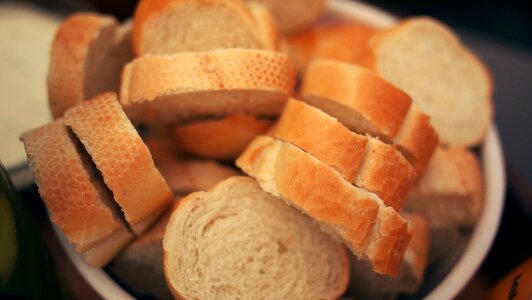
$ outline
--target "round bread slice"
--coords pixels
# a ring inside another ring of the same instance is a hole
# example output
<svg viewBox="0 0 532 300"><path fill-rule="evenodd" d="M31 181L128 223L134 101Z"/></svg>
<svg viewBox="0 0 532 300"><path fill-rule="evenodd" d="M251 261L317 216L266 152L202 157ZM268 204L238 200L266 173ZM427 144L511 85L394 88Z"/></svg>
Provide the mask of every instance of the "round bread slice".
<svg viewBox="0 0 532 300"><path fill-rule="evenodd" d="M267 50L275 51L279 51L281 46L280 44L281 38L276 22L274 18L270 12L265 6L260 4L256 2L248 2L247 6L255 21L258 31L259 37L262 41L263 45L262 49Z"/></svg>
<svg viewBox="0 0 532 300"><path fill-rule="evenodd" d="M256 136L267 131L274 121L271 120L258 118L254 116L241 114L236 114L220 119L196 121L178 126L173 129L173 133L176 141L179 146L183 151L195 156L205 158L210 158L220 160L234 160Z"/></svg>
<svg viewBox="0 0 532 300"><path fill-rule="evenodd" d="M267 48L260 36L259 30L253 16L241 0L210 0L206 1L184 0L141 0L135 11L133 26L133 46L137 56L149 54L170 54L187 51L195 52L226 48L253 48L258 49Z"/></svg>
<svg viewBox="0 0 532 300"><path fill-rule="evenodd" d="M199 53L187 52L164 56L148 55L138 58L125 67L122 78L120 101L133 122L142 123L158 122L175 123L209 117L220 117L238 113L246 113L254 115L273 116L278 114L293 91L295 79L294 68L286 55L269 51L248 49L225 49Z"/></svg>
<svg viewBox="0 0 532 300"><path fill-rule="evenodd" d="M429 117L419 110L412 102L410 96L372 72L359 66L332 60L317 60L310 64L304 78L301 93L304 100L335 117L351 130L361 134L367 134L377 137L388 143L395 143L411 163L418 173L422 173L438 142L437 136L429 121Z"/></svg>
<svg viewBox="0 0 532 300"><path fill-rule="evenodd" d="M262 190L254 180L248 177L232 177L218 184L209 191L193 193L186 197L172 213L163 239L164 267L165 275L168 285L176 298L183 299L337 299L342 295L347 286L349 268L347 254L344 246L322 231L316 222Z"/></svg>
<svg viewBox="0 0 532 300"><path fill-rule="evenodd" d="M444 144L451 145L473 146L481 142L493 118L493 106L492 102L493 86L491 77L487 69L475 55L463 45L455 33L448 27L436 20L430 18L422 17L408 19L387 30L372 37L370 44L370 54L368 65L381 76L409 94L420 109L431 117L431 122Z"/></svg>
<svg viewBox="0 0 532 300"><path fill-rule="evenodd" d="M130 35L130 25L120 26L113 17L87 13L78 13L71 16L62 23L57 32L52 45L49 71L48 76L48 90L49 102L53 117L56 119L62 116L66 110L85 100L104 92L118 91L121 71L126 63L133 59Z"/></svg>
<svg viewBox="0 0 532 300"><path fill-rule="evenodd" d="M72 108L65 113L64 121L82 143L98 169L101 173L106 184L112 192L115 200L123 210L126 219L135 233L139 234L145 231L157 218L170 202L173 197L168 185L154 165L150 152L125 114L117 100L115 93L104 93Z"/></svg>
<svg viewBox="0 0 532 300"><path fill-rule="evenodd" d="M111 194L106 188L98 172L80 143L64 125L60 120L24 133L21 137L27 154L29 166L32 172L40 194L50 212L51 221L59 227L77 250L82 253L87 252L85 256L88 262L97 266L103 266L113 257L133 238L133 234L129 231ZM92 254L103 245L105 240L113 240L113 245L106 249L106 253Z"/></svg>
<svg viewBox="0 0 532 300"><path fill-rule="evenodd" d="M305 0L245 0L248 2L257 2L265 6L270 10L276 21L279 27L280 31L286 34L293 33L304 29L311 25L315 21L324 13L327 0L315 0L311 1Z"/></svg>
<svg viewBox="0 0 532 300"><path fill-rule="evenodd" d="M376 194L383 200L384 204L400 211L415 178L415 172L411 165L395 147L381 142L375 138L363 136L350 131L334 118L316 108L297 100L290 99L282 113L273 132L273 136L293 144L317 158L339 172L346 180L353 183L357 186Z"/></svg>
<svg viewBox="0 0 532 300"><path fill-rule="evenodd" d="M237 160L236 164L246 173L256 179L264 190L284 200L321 223L326 231L342 238L355 255L370 262L374 271L383 274L397 274L402 258L410 237L406 222L393 208L385 206L380 198L373 194L354 186L342 178L337 172L309 154L288 143L265 136L258 136Z"/></svg>

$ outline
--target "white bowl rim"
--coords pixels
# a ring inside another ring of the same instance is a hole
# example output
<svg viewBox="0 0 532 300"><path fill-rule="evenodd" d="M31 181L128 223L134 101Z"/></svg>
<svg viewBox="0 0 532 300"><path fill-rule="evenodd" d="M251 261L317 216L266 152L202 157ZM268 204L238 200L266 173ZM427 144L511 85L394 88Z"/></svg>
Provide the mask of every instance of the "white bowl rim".
<svg viewBox="0 0 532 300"><path fill-rule="evenodd" d="M502 148L498 132L494 123L489 129L482 145L481 157L485 182L485 205L483 211L461 256L441 282L427 295L425 299L453 299L471 278L485 258L494 240L501 219L504 201L505 181L505 171ZM65 252L76 268L97 293L106 299L130 300L134 298L112 279L103 269L94 267L85 262L81 255L77 253L59 228L54 225L53 227ZM328 5L327 12L379 28L389 27L398 21L397 18L378 8L368 4L357 1L341 0L330 0Z"/></svg>

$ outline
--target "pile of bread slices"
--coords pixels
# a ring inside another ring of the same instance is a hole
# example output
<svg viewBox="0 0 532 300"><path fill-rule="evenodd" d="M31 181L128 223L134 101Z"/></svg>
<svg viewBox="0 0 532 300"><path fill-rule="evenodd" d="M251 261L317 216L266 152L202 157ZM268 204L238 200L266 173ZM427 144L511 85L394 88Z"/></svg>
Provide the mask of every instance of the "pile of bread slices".
<svg viewBox="0 0 532 300"><path fill-rule="evenodd" d="M438 261L460 236L462 229L472 227L482 208L482 176L477 157L467 148L480 144L492 120L492 80L484 67L447 26L429 18L411 18L384 30L357 23L318 23L326 7L326 1L140 0L131 23L119 24L112 17L88 13L73 14L60 26L52 46L48 83L50 107L55 121L22 135L29 164L52 219L89 263L105 267L132 290L162 298L207 299L334 299L346 294L363 299L393 298L400 293L413 294L421 284L427 263Z"/></svg>

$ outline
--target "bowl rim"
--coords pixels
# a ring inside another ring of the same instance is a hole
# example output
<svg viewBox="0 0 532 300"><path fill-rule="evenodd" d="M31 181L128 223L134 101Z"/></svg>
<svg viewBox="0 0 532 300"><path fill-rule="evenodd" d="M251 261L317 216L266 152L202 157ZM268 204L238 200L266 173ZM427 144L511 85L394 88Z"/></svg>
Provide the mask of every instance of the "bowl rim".
<svg viewBox="0 0 532 300"><path fill-rule="evenodd" d="M492 245L500 223L503 209L505 185L506 183L503 151L496 126L492 123L481 146L481 157L485 187L485 195L483 211L473 230L466 247L458 260L448 273L425 298L427 299L453 299L468 282L480 266ZM104 298L111 299L129 300L134 298L116 282L101 268L94 267L85 262L82 256L78 254L59 228L53 223L53 228L62 246L70 260L92 288ZM386 28L398 22L398 18L377 7L359 1L339 0L329 0L326 12L347 20L356 21L378 28Z"/></svg>

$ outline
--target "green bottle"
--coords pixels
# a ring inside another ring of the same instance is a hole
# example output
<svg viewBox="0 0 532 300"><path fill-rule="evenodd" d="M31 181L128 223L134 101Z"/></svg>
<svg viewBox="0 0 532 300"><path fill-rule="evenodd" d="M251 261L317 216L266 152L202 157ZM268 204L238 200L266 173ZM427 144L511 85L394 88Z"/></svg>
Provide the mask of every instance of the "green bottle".
<svg viewBox="0 0 532 300"><path fill-rule="evenodd" d="M0 299L6 296L24 299L69 299L68 294L58 279L56 267L49 251L46 247L37 231L33 219L15 190L7 172L0 160Z"/></svg>

